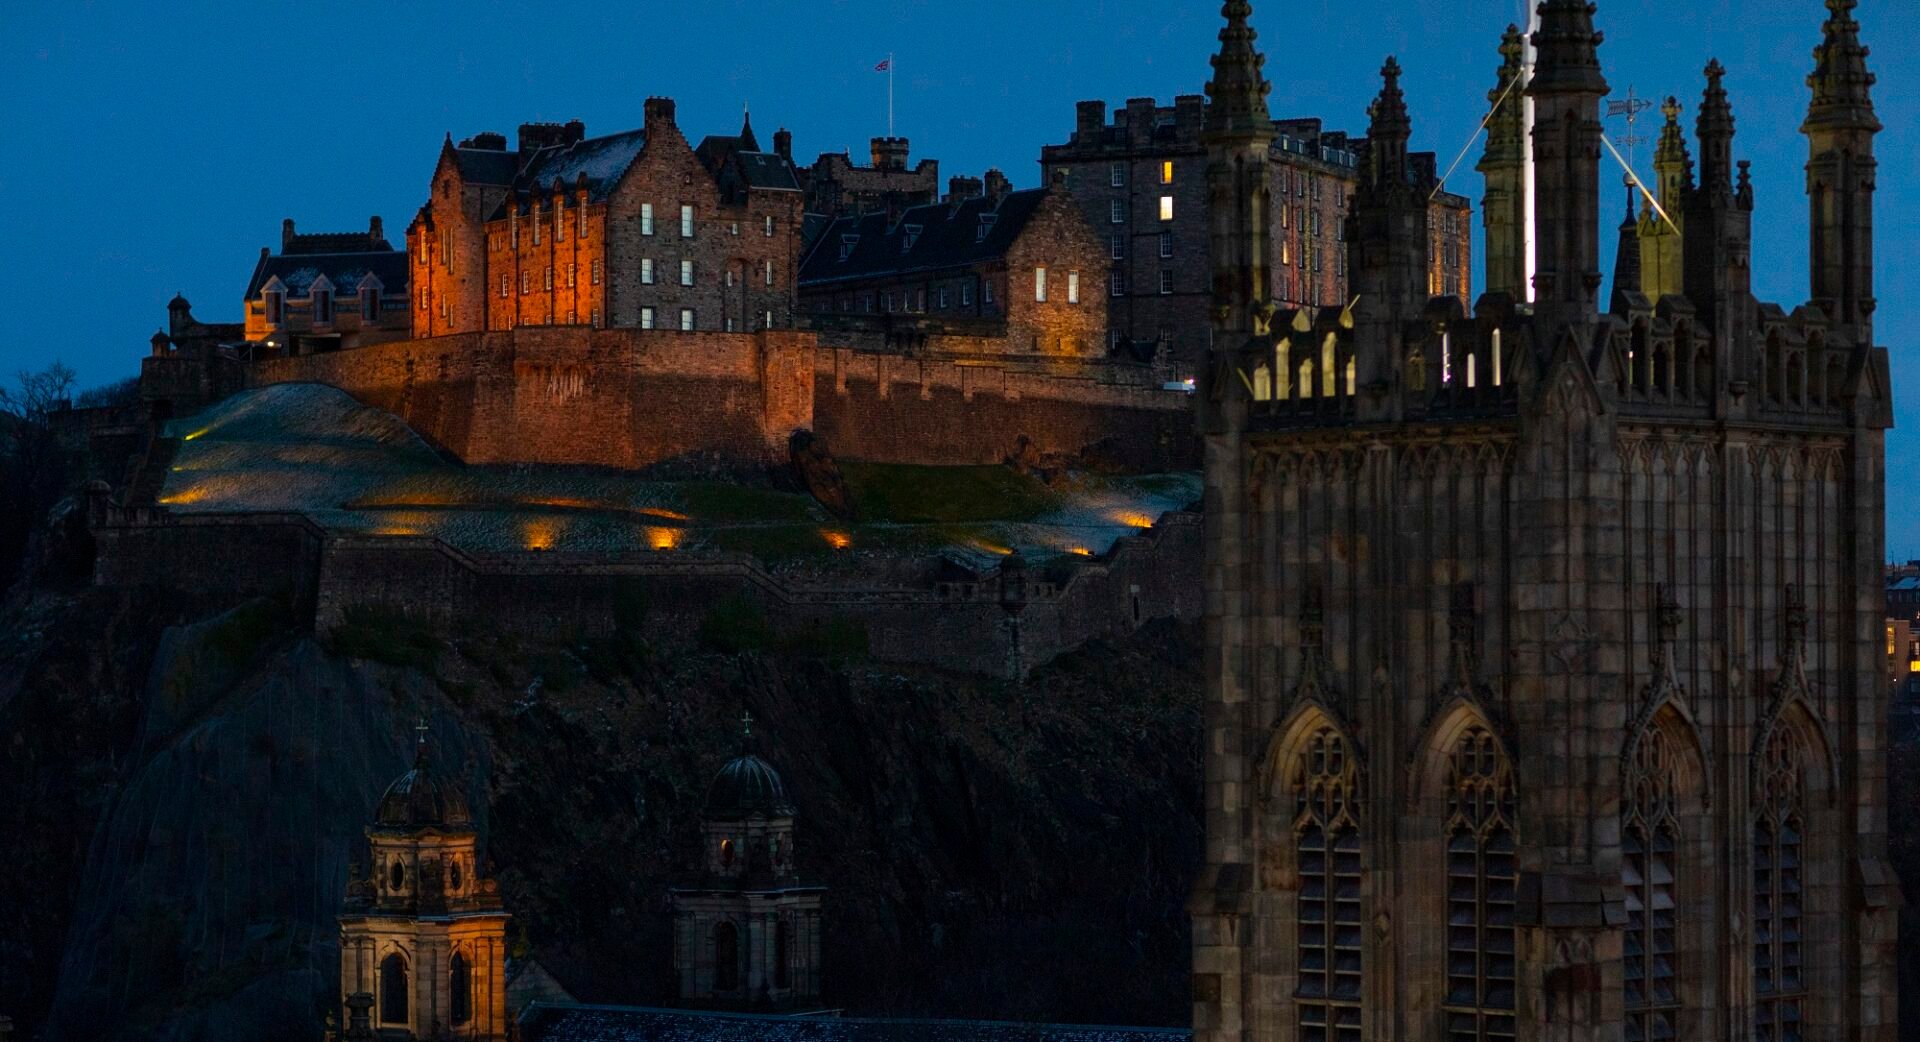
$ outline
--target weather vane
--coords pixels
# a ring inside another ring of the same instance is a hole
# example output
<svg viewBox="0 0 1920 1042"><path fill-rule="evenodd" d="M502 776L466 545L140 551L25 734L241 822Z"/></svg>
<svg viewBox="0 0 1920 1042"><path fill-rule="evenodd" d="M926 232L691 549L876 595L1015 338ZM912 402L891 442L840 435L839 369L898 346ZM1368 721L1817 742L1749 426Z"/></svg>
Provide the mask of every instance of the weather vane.
<svg viewBox="0 0 1920 1042"><path fill-rule="evenodd" d="M1636 133L1635 128L1639 115L1653 106L1653 101L1636 96L1633 86L1629 85L1625 100L1608 102L1606 115L1610 118L1618 116L1626 118L1627 131L1618 141L1625 148L1628 167L1632 170L1635 163L1635 148L1647 139Z"/></svg>

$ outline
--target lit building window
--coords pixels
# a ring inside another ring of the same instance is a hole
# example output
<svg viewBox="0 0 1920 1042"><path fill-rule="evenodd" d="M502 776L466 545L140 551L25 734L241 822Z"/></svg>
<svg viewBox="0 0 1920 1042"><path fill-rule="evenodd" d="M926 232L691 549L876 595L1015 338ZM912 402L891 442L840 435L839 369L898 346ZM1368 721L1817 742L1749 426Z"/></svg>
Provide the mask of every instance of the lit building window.
<svg viewBox="0 0 1920 1042"><path fill-rule="evenodd" d="M680 310L680 329L683 331L692 331L695 327L695 315L693 309L684 308Z"/></svg>
<svg viewBox="0 0 1920 1042"><path fill-rule="evenodd" d="M763 269L763 285L768 286L773 286L773 262L769 259L764 262Z"/></svg>
<svg viewBox="0 0 1920 1042"><path fill-rule="evenodd" d="M650 236L654 234L654 216L652 204L644 202L641 206L640 221L640 230L642 235Z"/></svg>
<svg viewBox="0 0 1920 1042"><path fill-rule="evenodd" d="M576 287L576 264L570 262L566 268L566 287L571 288Z"/></svg>
<svg viewBox="0 0 1920 1042"><path fill-rule="evenodd" d="M1047 271L1045 267L1035 267L1035 295L1034 299L1038 302L1045 302L1047 298Z"/></svg>
<svg viewBox="0 0 1920 1042"><path fill-rule="evenodd" d="M692 238L694 234L694 207L690 205L682 205L680 209L680 233L682 238Z"/></svg>
<svg viewBox="0 0 1920 1042"><path fill-rule="evenodd" d="M765 237L771 237L774 235L775 227L773 215L767 215L764 219L763 229Z"/></svg>
<svg viewBox="0 0 1920 1042"><path fill-rule="evenodd" d="M655 282L654 269L654 261L650 258L642 258L640 264L640 277L643 284L651 285Z"/></svg>
<svg viewBox="0 0 1920 1042"><path fill-rule="evenodd" d="M694 262L691 260L682 260L680 264L680 284L683 286L690 286L694 285Z"/></svg>
<svg viewBox="0 0 1920 1042"><path fill-rule="evenodd" d="M554 283L552 265L544 266L543 275L543 289L547 291L552 291Z"/></svg>
<svg viewBox="0 0 1920 1042"><path fill-rule="evenodd" d="M1161 163L1160 179L1160 183L1164 185L1168 185L1173 183L1174 175L1174 162L1170 160L1166 160Z"/></svg>
<svg viewBox="0 0 1920 1042"><path fill-rule="evenodd" d="M1172 195L1164 195L1159 198L1159 220L1164 221L1172 221L1174 216L1174 201Z"/></svg>
<svg viewBox="0 0 1920 1042"><path fill-rule="evenodd" d="M520 274L520 293L523 295L530 293L530 272L522 271Z"/></svg>
<svg viewBox="0 0 1920 1042"><path fill-rule="evenodd" d="M596 259L591 262L591 283L595 285L601 284L602 280L602 260Z"/></svg>
<svg viewBox="0 0 1920 1042"><path fill-rule="evenodd" d="M655 328L654 308L650 306L643 306L640 310L640 328L650 330Z"/></svg>
<svg viewBox="0 0 1920 1042"><path fill-rule="evenodd" d="M1069 271L1068 278L1067 294L1069 304L1076 304L1080 303L1079 287L1080 275L1078 271Z"/></svg>

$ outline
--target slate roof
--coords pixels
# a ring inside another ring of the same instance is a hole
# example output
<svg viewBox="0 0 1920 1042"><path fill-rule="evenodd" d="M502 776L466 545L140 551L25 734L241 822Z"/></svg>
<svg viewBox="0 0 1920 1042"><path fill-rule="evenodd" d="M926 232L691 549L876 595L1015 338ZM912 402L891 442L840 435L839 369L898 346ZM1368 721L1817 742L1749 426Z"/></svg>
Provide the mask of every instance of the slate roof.
<svg viewBox="0 0 1920 1042"><path fill-rule="evenodd" d="M696 156L727 192L733 193L739 188L762 190L798 191L801 187L798 174L790 160L782 155L762 151L749 119L743 121L741 132L736 135L708 135L695 149Z"/></svg>
<svg viewBox="0 0 1920 1042"><path fill-rule="evenodd" d="M520 1035L525 1042L764 1042L1064 1042L1173 1042L1192 1039L1191 1030L954 1020L848 1018L824 1016L784 1016L605 1006L548 1006L536 1003L523 1016Z"/></svg>
<svg viewBox="0 0 1920 1042"><path fill-rule="evenodd" d="M524 170L510 182L513 189L507 199L524 202L532 195L548 193L557 179L569 192L584 178L590 201L603 202L620 178L644 149L646 140L644 128L541 149L527 161ZM504 201L489 219L506 217L508 203Z"/></svg>
<svg viewBox="0 0 1920 1042"><path fill-rule="evenodd" d="M988 197L973 198L958 204L934 203L908 209L891 225L885 212L837 219L823 231L802 266L799 281L803 286L880 277L963 266L1004 256L1040 208L1048 190L1039 188L1011 192L995 207ZM858 236L851 254L843 261L840 256L844 239L849 235ZM984 237L979 236L980 223L990 215L993 224ZM906 237L917 227L912 247L905 247Z"/></svg>
<svg viewBox="0 0 1920 1042"><path fill-rule="evenodd" d="M384 294L398 296L406 294L410 272L407 251L386 250L323 254L271 255L260 258L247 286L243 301L257 300L263 287L275 276L287 287L288 298L307 297L310 285L323 273L339 295L349 295L357 292L362 279L370 272L379 279Z"/></svg>
<svg viewBox="0 0 1920 1042"><path fill-rule="evenodd" d="M508 185L514 183L518 154L504 150L456 148L455 153L459 171L463 180L469 184Z"/></svg>

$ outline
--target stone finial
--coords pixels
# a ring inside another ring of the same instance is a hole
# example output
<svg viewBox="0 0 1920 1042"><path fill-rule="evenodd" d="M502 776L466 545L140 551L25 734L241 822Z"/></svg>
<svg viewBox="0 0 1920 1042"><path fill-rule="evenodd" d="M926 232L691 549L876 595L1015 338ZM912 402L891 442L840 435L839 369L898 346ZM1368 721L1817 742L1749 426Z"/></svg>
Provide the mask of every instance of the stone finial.
<svg viewBox="0 0 1920 1042"><path fill-rule="evenodd" d="M1703 189L1731 191L1732 178L1731 145L1735 132L1735 121L1723 82L1726 69L1714 58L1703 71L1707 82L1696 121L1696 131L1701 151L1701 170L1700 185Z"/></svg>
<svg viewBox="0 0 1920 1042"><path fill-rule="evenodd" d="M1814 50L1815 68L1805 81L1812 90L1812 100L1803 129L1851 129L1877 132L1882 128L1874 112L1870 91L1877 79L1867 68L1866 60L1870 52L1858 39L1859 24L1851 17L1858 0L1826 0L1830 15L1823 25L1824 41Z"/></svg>
<svg viewBox="0 0 1920 1042"><path fill-rule="evenodd" d="M1253 8L1247 0L1227 0L1221 10L1227 24L1219 31L1220 51L1209 60L1214 72L1205 89L1211 103L1207 109L1206 130L1215 133L1236 133L1270 137L1274 134L1267 99L1271 86L1262 73L1265 59L1254 44L1258 33L1248 24Z"/></svg>
<svg viewBox="0 0 1920 1042"><path fill-rule="evenodd" d="M1692 186L1692 161L1684 131L1679 121L1683 107L1674 96L1669 95L1661 106L1662 114L1665 118L1655 150L1654 163L1662 191L1662 205L1670 208L1678 204L1677 190Z"/></svg>
<svg viewBox="0 0 1920 1042"><path fill-rule="evenodd" d="M1594 4L1583 0L1543 0L1539 6L1540 25L1531 38L1536 52L1535 72L1527 88L1530 94L1604 94L1608 88L1601 72L1597 51L1605 36L1593 27Z"/></svg>

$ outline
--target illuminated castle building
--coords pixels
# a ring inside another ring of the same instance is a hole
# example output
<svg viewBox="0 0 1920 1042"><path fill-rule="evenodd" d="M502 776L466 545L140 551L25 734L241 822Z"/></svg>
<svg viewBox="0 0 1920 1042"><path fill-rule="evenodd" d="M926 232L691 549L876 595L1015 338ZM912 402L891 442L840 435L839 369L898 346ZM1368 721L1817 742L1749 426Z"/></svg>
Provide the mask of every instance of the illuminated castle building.
<svg viewBox="0 0 1920 1042"><path fill-rule="evenodd" d="M1697 173L1669 104L1655 207L1628 215L1609 310L1601 310L1603 79L1591 3L1544 0L1531 36L1508 32L1486 153L1487 291L1473 310L1429 290L1426 201L1409 164L1410 118L1389 58L1346 231L1353 308L1283 309L1268 278L1273 125L1248 2L1228 0L1205 123L1214 299L1212 351L1201 388L1208 513L1206 866L1192 898L1197 1040L1893 1040L1897 888L1886 860L1884 635L1881 614L1885 429L1892 423L1887 350L1873 346L1873 86L1849 0L1830 0L1805 123L1812 268L1809 301L1788 311L1751 295L1753 188L1735 149L1725 70L1710 63L1696 119Z"/></svg>

